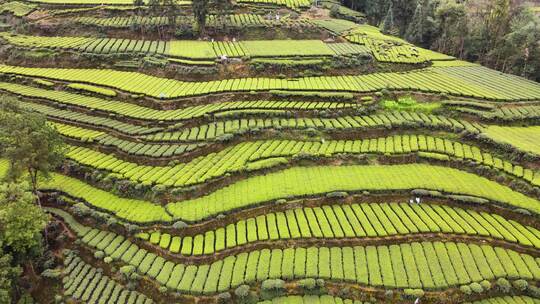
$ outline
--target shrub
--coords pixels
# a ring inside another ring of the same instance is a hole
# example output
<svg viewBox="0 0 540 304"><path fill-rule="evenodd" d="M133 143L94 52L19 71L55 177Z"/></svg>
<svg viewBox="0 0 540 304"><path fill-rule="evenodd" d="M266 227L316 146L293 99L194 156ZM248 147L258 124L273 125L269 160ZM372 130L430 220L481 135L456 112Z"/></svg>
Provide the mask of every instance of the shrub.
<svg viewBox="0 0 540 304"><path fill-rule="evenodd" d="M18 304L31 304L35 303L35 302L31 295L27 293L25 293L19 300L17 303Z"/></svg>
<svg viewBox="0 0 540 304"><path fill-rule="evenodd" d="M62 271L58 269L46 269L41 273L41 277L42 276L46 278L50 278L53 279L58 278L62 275Z"/></svg>
<svg viewBox="0 0 540 304"><path fill-rule="evenodd" d="M478 293L482 293L484 290L482 286L479 283L475 282L474 282L469 285L469 286L472 291L473 292Z"/></svg>
<svg viewBox="0 0 540 304"><path fill-rule="evenodd" d="M331 198L343 198L348 196L348 194L347 192L339 191L334 191L336 192L331 192L326 194L326 197Z"/></svg>
<svg viewBox="0 0 540 304"><path fill-rule="evenodd" d="M160 286L159 288L159 292L163 294L166 293L167 293L168 289L167 291L167 287L163 286Z"/></svg>
<svg viewBox="0 0 540 304"><path fill-rule="evenodd" d="M404 289L404 295L408 298L413 299L420 298L424 296L424 291L421 289Z"/></svg>
<svg viewBox="0 0 540 304"><path fill-rule="evenodd" d="M516 213L520 213L521 214L530 216L531 214L532 213L528 210L522 208L518 208L514 210Z"/></svg>
<svg viewBox="0 0 540 304"><path fill-rule="evenodd" d="M413 189L411 192L412 195L417 196L430 196L430 191L423 189Z"/></svg>
<svg viewBox="0 0 540 304"><path fill-rule="evenodd" d="M338 290L338 297L342 298L346 298L350 297L350 289L349 287L345 287L343 288Z"/></svg>
<svg viewBox="0 0 540 304"><path fill-rule="evenodd" d="M109 226L113 226L117 224L118 222L118 220L117 219L113 217L109 217L107 220L107 225Z"/></svg>
<svg viewBox="0 0 540 304"><path fill-rule="evenodd" d="M285 291L285 281L284 281L280 279L268 279L264 281L263 281L261 285L261 295L264 300L268 300L283 295Z"/></svg>
<svg viewBox="0 0 540 304"><path fill-rule="evenodd" d="M371 101L373 100L373 97L369 96L364 96L359 99L364 102Z"/></svg>
<svg viewBox="0 0 540 304"><path fill-rule="evenodd" d="M298 286L306 290L312 290L316 288L317 287L317 283L315 279L311 278L306 278L308 279L303 279L298 281Z"/></svg>
<svg viewBox="0 0 540 304"><path fill-rule="evenodd" d="M84 204L82 203L78 203L74 205L71 208L72 211L75 215L83 217L88 215L91 211L91 209Z"/></svg>
<svg viewBox="0 0 540 304"><path fill-rule="evenodd" d="M61 295L57 294L58 295L55 295L54 299L55 303L61 303L63 299Z"/></svg>
<svg viewBox="0 0 540 304"><path fill-rule="evenodd" d="M510 283L507 279L503 278L499 278L496 282L496 285L497 289L504 293L508 293L509 292L511 288L511 284Z"/></svg>
<svg viewBox="0 0 540 304"><path fill-rule="evenodd" d="M111 263L113 261L112 257L108 256L104 258L104 262L107 263Z"/></svg>
<svg viewBox="0 0 540 304"><path fill-rule="evenodd" d="M472 290L470 286L464 285L460 287L460 290L463 294L468 295L472 294Z"/></svg>
<svg viewBox="0 0 540 304"><path fill-rule="evenodd" d="M217 299L218 303L230 303L231 301L232 296L231 295L229 292L224 292L219 294L218 293Z"/></svg>
<svg viewBox="0 0 540 304"><path fill-rule="evenodd" d="M489 200L482 198L464 195L448 195L449 198L455 200L469 203L480 204L488 204L489 202Z"/></svg>
<svg viewBox="0 0 540 304"><path fill-rule="evenodd" d="M486 289L486 291L491 289L491 287L492 287L490 282L486 280L484 280L480 282L480 284L485 291Z"/></svg>
<svg viewBox="0 0 540 304"><path fill-rule="evenodd" d="M245 298L249 296L250 292L250 287L247 285L240 285L240 286L236 288L234 292L237 297L241 298Z"/></svg>
<svg viewBox="0 0 540 304"><path fill-rule="evenodd" d="M97 251L94 253L94 257L97 259L102 259L105 255L106 254L102 251Z"/></svg>
<svg viewBox="0 0 540 304"><path fill-rule="evenodd" d="M174 223L172 227L175 229L179 229L186 228L188 226L185 222L181 221L178 221Z"/></svg>
<svg viewBox="0 0 540 304"><path fill-rule="evenodd" d="M527 281L522 279L518 279L518 280L513 281L512 285L518 290L520 291L524 291L528 288L528 284L529 285Z"/></svg>
<svg viewBox="0 0 540 304"><path fill-rule="evenodd" d="M529 288L529 292L532 297L536 298L540 298L540 288L533 285L530 285Z"/></svg>
<svg viewBox="0 0 540 304"><path fill-rule="evenodd" d="M133 224L127 224L126 223L125 228L129 233L132 233L140 229L141 228L137 225Z"/></svg>
<svg viewBox="0 0 540 304"><path fill-rule="evenodd" d="M285 285L285 281L284 281L280 279L268 279L264 281L263 281L261 286L262 290L269 291L273 290L277 290L284 289Z"/></svg>
<svg viewBox="0 0 540 304"><path fill-rule="evenodd" d="M128 266L124 266L120 267L120 273L121 273L127 277L128 277L132 274L135 273L136 268L135 267L131 265L126 265Z"/></svg>
<svg viewBox="0 0 540 304"><path fill-rule="evenodd" d="M225 134L218 136L216 139L216 141L221 142L227 142L233 139L233 134Z"/></svg>

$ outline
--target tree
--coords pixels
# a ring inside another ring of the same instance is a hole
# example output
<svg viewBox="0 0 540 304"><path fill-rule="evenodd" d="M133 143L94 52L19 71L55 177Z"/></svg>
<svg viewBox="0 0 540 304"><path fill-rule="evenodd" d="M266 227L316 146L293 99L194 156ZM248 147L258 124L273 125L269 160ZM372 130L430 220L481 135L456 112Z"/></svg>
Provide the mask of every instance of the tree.
<svg viewBox="0 0 540 304"><path fill-rule="evenodd" d="M388 11L388 7L390 6L391 0L364 0L358 4L359 10L365 12L366 16L371 24L380 24Z"/></svg>
<svg viewBox="0 0 540 304"><path fill-rule="evenodd" d="M12 303L12 298L13 280L19 276L21 272L20 267L12 266L12 256L9 254L3 251L3 244L0 238L0 303Z"/></svg>
<svg viewBox="0 0 540 304"><path fill-rule="evenodd" d="M226 18L228 14L230 14L232 7L230 0L215 0L215 7L217 14L217 18L222 28L227 29L227 25Z"/></svg>
<svg viewBox="0 0 540 304"><path fill-rule="evenodd" d="M48 222L48 217L41 208L34 204L35 196L30 192L28 184L4 183L0 185L0 303L11 303L11 296L15 281L21 273L20 267L12 265L27 264L27 269L32 270L32 262L37 256L41 255L42 249L42 232Z"/></svg>
<svg viewBox="0 0 540 304"><path fill-rule="evenodd" d="M34 112L30 112L22 109L12 100L4 100L0 102L0 156L7 158L10 164L7 178L13 180L17 180L25 175L29 178L32 188L32 193L37 194L38 186L38 179L42 177L48 178L51 171L61 164L64 158L65 150L65 146L61 137L58 133L51 125L47 123L45 116Z"/></svg>
<svg viewBox="0 0 540 304"><path fill-rule="evenodd" d="M501 48L498 50L501 62L498 68L504 72L512 73L538 81L540 81L540 18L536 16L529 10L523 9L513 20L510 27L510 32L504 36Z"/></svg>
<svg viewBox="0 0 540 304"><path fill-rule="evenodd" d="M192 7L197 27L197 31L198 31L200 36L203 36L205 32L206 23L206 19L208 11L208 0L193 0L192 3Z"/></svg>
<svg viewBox="0 0 540 304"><path fill-rule="evenodd" d="M449 2L437 8L436 16L438 27L438 36L433 43L432 48L440 52L462 58L464 57L464 48L465 40L469 32L467 20L467 14L465 5Z"/></svg>
<svg viewBox="0 0 540 304"><path fill-rule="evenodd" d="M414 15L411 22L409 24L407 30L405 34L405 38L410 42L417 44L421 44L423 42L423 38L424 30L423 31L424 20L423 3L419 2L416 7Z"/></svg>
<svg viewBox="0 0 540 304"><path fill-rule="evenodd" d="M162 10L166 17L167 17L170 29L174 32L176 25L177 18L180 12L179 7L176 1L174 0L163 0L161 4L162 6Z"/></svg>
<svg viewBox="0 0 540 304"><path fill-rule="evenodd" d="M9 249L18 260L23 260L29 256L34 256L38 254L41 248L42 241L41 234L47 223L48 217L41 208L35 205L36 198L34 194L28 191L28 184L4 183L0 185L0 239L5 247Z"/></svg>
<svg viewBox="0 0 540 304"><path fill-rule="evenodd" d="M391 33L394 31L395 27L394 19L393 6L392 2L390 2L390 7L389 5L388 11L383 21L382 26L382 31L385 33Z"/></svg>
<svg viewBox="0 0 540 304"><path fill-rule="evenodd" d="M416 5L416 0L392 0L393 11L393 15L395 28L399 31L399 36L404 36L405 32L407 29L408 25L413 17Z"/></svg>

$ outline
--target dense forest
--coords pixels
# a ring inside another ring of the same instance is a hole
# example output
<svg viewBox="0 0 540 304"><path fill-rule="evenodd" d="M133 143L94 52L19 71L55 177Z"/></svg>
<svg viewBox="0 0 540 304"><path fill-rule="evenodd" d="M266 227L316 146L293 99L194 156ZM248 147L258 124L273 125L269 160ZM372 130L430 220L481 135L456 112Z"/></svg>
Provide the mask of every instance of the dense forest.
<svg viewBox="0 0 540 304"><path fill-rule="evenodd" d="M387 33L398 35L417 45L455 56L461 59L477 62L500 71L514 74L540 81L540 17L528 8L535 3L516 0L495 0L491 1L479 0L456 1L450 0L343 0L342 4L366 14L368 23L379 26Z"/></svg>

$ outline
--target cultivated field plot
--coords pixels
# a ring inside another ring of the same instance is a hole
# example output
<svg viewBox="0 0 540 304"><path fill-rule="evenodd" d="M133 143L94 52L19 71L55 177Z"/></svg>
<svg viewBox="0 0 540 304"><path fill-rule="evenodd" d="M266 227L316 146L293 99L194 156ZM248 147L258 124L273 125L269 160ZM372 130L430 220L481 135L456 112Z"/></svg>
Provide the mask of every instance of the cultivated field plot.
<svg viewBox="0 0 540 304"><path fill-rule="evenodd" d="M53 128L64 141L65 160L44 179L39 179L40 202L61 236L52 244L50 269L34 269L41 282L30 288L36 303L105 303L148 304L152 303L327 304L426 303L519 304L540 302L540 84L415 45L366 23L370 18L332 1L282 0L243 0L224 3L210 2L205 31L198 27L191 0L165 4L152 1L110 0L33 0L1 2L0 95L17 109L43 115L42 123ZM0 156L0 177L8 176L10 161Z"/></svg>

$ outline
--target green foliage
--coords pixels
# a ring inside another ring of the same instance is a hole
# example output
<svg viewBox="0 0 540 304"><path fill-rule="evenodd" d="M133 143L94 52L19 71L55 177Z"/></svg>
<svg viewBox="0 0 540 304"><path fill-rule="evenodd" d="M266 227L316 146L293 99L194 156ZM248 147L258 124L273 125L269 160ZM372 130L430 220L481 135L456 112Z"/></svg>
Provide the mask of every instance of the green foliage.
<svg viewBox="0 0 540 304"><path fill-rule="evenodd" d="M523 279L519 279L512 282L513 287L520 291L525 291L528 287L529 285L527 281Z"/></svg>
<svg viewBox="0 0 540 304"><path fill-rule="evenodd" d="M27 293L23 294L17 303L18 304L34 304L35 302L31 295Z"/></svg>
<svg viewBox="0 0 540 304"><path fill-rule="evenodd" d="M78 83L71 83L66 86L69 88L71 88L76 90L85 91L102 95L110 97L114 97L117 95L116 91L104 88L86 84Z"/></svg>
<svg viewBox="0 0 540 304"><path fill-rule="evenodd" d="M509 293L512 287L512 286L508 280L504 278L499 278L498 280L497 278L496 285L497 289L504 293Z"/></svg>
<svg viewBox="0 0 540 304"><path fill-rule="evenodd" d="M393 8L393 1L391 1L386 15L381 25L381 29L383 33L390 34L394 33L395 29L394 9Z"/></svg>
<svg viewBox="0 0 540 304"><path fill-rule="evenodd" d="M250 294L250 287L247 285L241 285L237 287L234 292L237 297L241 298L245 298L249 296Z"/></svg>
<svg viewBox="0 0 540 304"><path fill-rule="evenodd" d="M408 289L404 289L404 293L407 298L413 299L420 298L424 296L424 291L421 289L414 289L406 288Z"/></svg>
<svg viewBox="0 0 540 304"><path fill-rule="evenodd" d="M381 103L384 109L397 111L419 112L428 114L441 107L441 103L431 102L427 103L422 101L422 103L417 101L413 98L409 96L405 97L401 97L397 100L383 100Z"/></svg>
<svg viewBox="0 0 540 304"><path fill-rule="evenodd" d="M472 294L472 290L470 286L466 285L462 285L460 288L460 290L463 294L467 295L471 295Z"/></svg>
<svg viewBox="0 0 540 304"><path fill-rule="evenodd" d="M12 256L8 253L3 250L4 245L1 238L0 240L0 303L11 303L11 299L12 285L13 280L19 276L22 271L20 267L16 267L12 266Z"/></svg>
<svg viewBox="0 0 540 304"><path fill-rule="evenodd" d="M472 292L477 293L481 293L485 290L484 289L481 284L477 283L478 282L474 282L470 284L470 290L471 288Z"/></svg>
<svg viewBox="0 0 540 304"><path fill-rule="evenodd" d="M192 3L192 8L193 12L196 22L197 27L196 29L202 37L203 34L204 35L206 27L206 22L208 11L208 5L209 1L207 0L193 0Z"/></svg>
<svg viewBox="0 0 540 304"><path fill-rule="evenodd" d="M37 254L41 248L41 233L45 226L48 220L48 216L38 207L34 204L35 198L31 192L28 192L28 184L0 184L0 240L2 240L3 245L19 259Z"/></svg>
<svg viewBox="0 0 540 304"><path fill-rule="evenodd" d="M8 176L15 181L26 174L30 180L33 192L36 193L38 186L38 179L40 176L49 177L49 173L59 165L63 161L65 150L64 144L59 134L46 121L45 116L35 113L22 110L13 100L5 99L0 102L0 155L8 159L10 164Z"/></svg>

